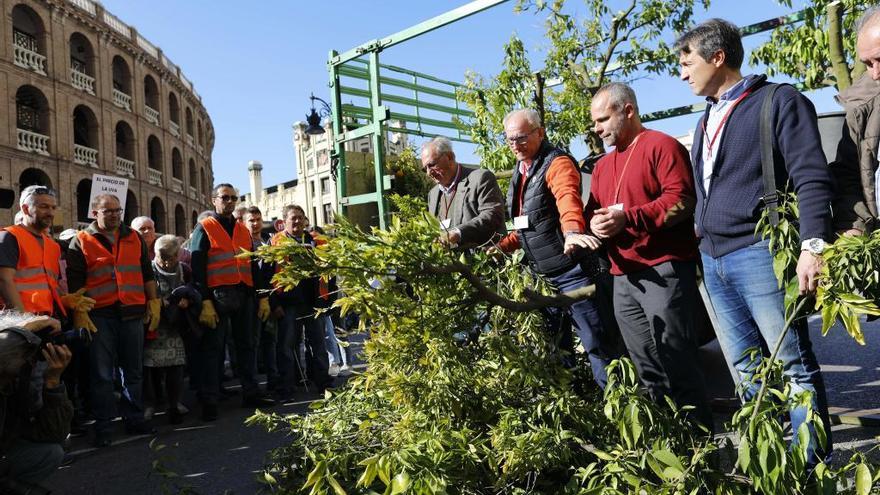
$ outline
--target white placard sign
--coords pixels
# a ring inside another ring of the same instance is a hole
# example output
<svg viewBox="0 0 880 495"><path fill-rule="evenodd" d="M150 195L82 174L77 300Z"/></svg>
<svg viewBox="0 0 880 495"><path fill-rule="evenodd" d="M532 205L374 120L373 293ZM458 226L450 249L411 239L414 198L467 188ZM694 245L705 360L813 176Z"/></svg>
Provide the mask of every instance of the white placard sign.
<svg viewBox="0 0 880 495"><path fill-rule="evenodd" d="M124 215L126 203L129 179L113 176L93 174L92 184L89 202L89 211L88 218L93 219L95 218L91 210L91 204L98 195L103 194L111 194L116 196L119 200Z"/></svg>

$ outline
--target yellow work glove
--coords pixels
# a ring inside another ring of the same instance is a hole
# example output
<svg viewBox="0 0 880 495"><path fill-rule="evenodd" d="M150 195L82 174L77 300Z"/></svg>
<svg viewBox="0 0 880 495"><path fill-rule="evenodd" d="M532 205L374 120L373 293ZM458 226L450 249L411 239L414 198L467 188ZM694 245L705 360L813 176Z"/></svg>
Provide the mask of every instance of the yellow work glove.
<svg viewBox="0 0 880 495"><path fill-rule="evenodd" d="M143 322L148 324L148 332L151 333L157 329L160 321L161 315L162 300L158 298L147 300L147 312Z"/></svg>
<svg viewBox="0 0 880 495"><path fill-rule="evenodd" d="M264 322L267 321L271 313L271 310L269 305L268 298L262 298L258 300L258 306L257 315L260 320Z"/></svg>
<svg viewBox="0 0 880 495"><path fill-rule="evenodd" d="M214 330L219 322L219 317L215 309L212 301L207 299L202 302L202 307L199 318L199 322L204 326Z"/></svg>
<svg viewBox="0 0 880 495"><path fill-rule="evenodd" d="M67 294L60 297L62 305L67 309L77 311L82 311L87 312L92 310L95 304L95 300L89 297L85 296L86 288L82 288L74 293Z"/></svg>
<svg viewBox="0 0 880 495"><path fill-rule="evenodd" d="M73 314L73 323L76 328L83 328L87 330L92 333L97 333L97 329L86 311L75 310Z"/></svg>

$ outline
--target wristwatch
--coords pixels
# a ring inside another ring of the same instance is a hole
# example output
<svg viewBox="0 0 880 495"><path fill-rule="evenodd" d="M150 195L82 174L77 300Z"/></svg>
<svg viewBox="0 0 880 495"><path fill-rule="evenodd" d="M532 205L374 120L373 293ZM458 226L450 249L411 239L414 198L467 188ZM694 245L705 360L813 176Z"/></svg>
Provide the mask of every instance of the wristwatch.
<svg viewBox="0 0 880 495"><path fill-rule="evenodd" d="M812 238L806 240L802 242L801 247L801 251L807 251L814 255L820 256L827 246L827 243L823 239L819 238Z"/></svg>

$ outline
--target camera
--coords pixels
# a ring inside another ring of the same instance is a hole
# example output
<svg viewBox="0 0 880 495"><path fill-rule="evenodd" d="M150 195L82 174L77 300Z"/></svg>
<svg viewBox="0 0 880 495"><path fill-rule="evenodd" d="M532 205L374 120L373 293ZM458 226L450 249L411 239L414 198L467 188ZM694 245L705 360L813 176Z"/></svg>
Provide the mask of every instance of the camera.
<svg viewBox="0 0 880 495"><path fill-rule="evenodd" d="M50 335L51 331L51 328L47 328L34 333L42 339L41 347L45 347L49 343L56 345L64 345L71 347L89 341L89 334L88 330L81 328L69 329L55 335Z"/></svg>

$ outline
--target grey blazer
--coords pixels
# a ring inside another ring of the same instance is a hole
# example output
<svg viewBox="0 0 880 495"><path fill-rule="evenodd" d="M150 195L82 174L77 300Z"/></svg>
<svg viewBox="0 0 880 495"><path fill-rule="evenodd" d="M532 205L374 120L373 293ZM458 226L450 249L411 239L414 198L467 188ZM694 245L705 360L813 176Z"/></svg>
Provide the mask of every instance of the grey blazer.
<svg viewBox="0 0 880 495"><path fill-rule="evenodd" d="M493 173L485 169L476 169L462 166L460 178L451 201L442 194L438 185L433 186L428 195L428 211L440 220L450 219L450 228L458 228L461 233L460 246L465 248L483 245L497 234L504 235L506 231L504 224L504 198Z"/></svg>

